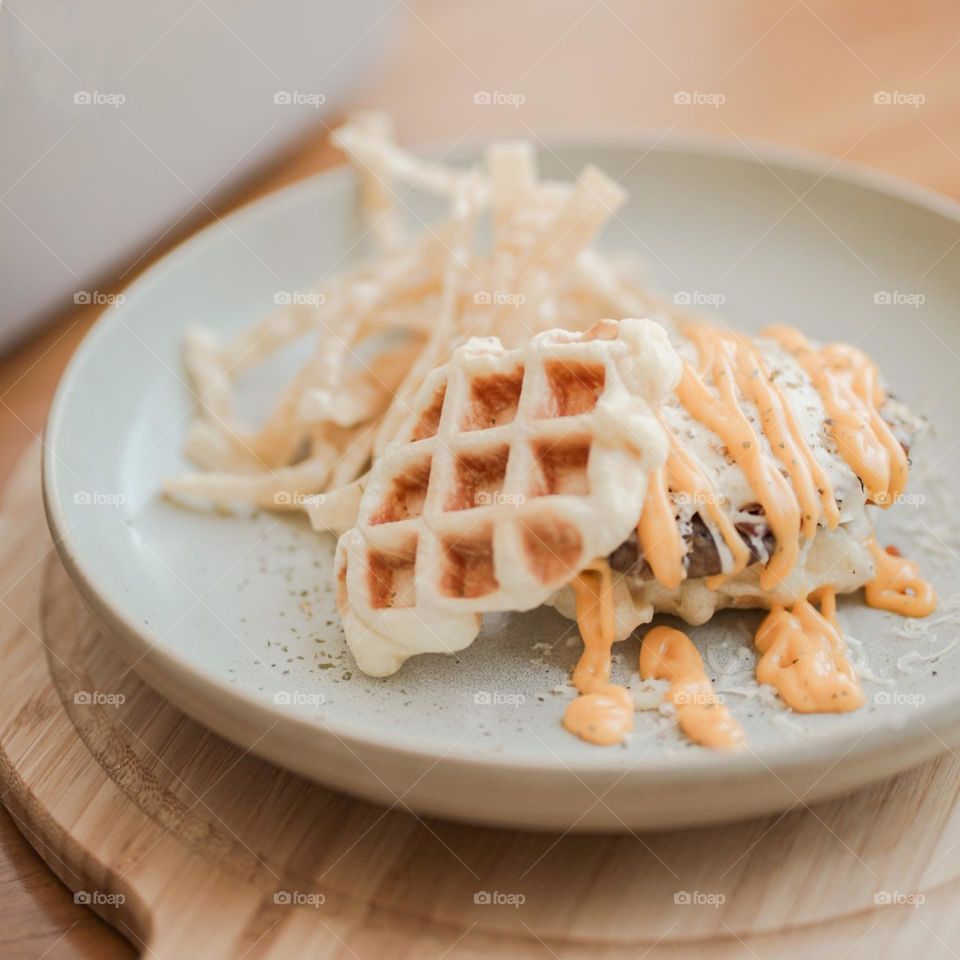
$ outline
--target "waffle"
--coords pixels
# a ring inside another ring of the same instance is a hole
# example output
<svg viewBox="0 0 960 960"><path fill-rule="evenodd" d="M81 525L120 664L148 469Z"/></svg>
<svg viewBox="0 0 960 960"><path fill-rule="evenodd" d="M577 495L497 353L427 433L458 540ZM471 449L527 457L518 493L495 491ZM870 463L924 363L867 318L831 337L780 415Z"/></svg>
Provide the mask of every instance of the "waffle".
<svg viewBox="0 0 960 960"><path fill-rule="evenodd" d="M551 329L534 337L522 349L506 350L497 338L471 339L425 379L403 427L375 464L360 502L356 525L341 536L337 550L338 601L349 646L361 669L372 675L389 675L414 653L457 651L474 641L484 612L528 610L542 604L593 560L616 548L636 525L646 496L646 478L667 456L666 436L654 412L680 376L680 361L660 327L649 320L602 321L583 334Z"/></svg>

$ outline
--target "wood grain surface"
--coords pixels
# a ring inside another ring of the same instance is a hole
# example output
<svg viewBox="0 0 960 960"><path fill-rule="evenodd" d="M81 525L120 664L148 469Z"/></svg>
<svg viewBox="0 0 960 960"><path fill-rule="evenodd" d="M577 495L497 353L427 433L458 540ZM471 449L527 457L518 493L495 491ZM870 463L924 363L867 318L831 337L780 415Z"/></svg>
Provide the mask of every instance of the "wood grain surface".
<svg viewBox="0 0 960 960"><path fill-rule="evenodd" d="M759 138L810 148L880 168L954 195L960 194L960 4L943 0L920 0L911 4L857 0L754 0L719 4L701 0L678 0L674 3L572 0L443 4L440 0L399 1L394 12L392 50L354 102L391 111L406 142L445 142L505 133L538 138L557 133L627 133L642 130L700 129L735 138ZM130 955L130 947L85 909L78 907L4 819L0 821L0 955L14 957L116 957ZM21 454L38 439L53 390L63 367L99 308L69 306L40 334L0 361L0 475L6 477ZM197 198L194 211L146 250L132 251L124 274L101 281L99 291L116 291L196 226L234 206L330 164L335 159L320 124L315 135L257 179L224 198ZM474 103L476 95L507 93L511 102ZM940 824L952 808L944 802L936 823ZM4 593L2 615L10 619L9 597ZM753 942L754 955L764 957L763 943Z"/></svg>

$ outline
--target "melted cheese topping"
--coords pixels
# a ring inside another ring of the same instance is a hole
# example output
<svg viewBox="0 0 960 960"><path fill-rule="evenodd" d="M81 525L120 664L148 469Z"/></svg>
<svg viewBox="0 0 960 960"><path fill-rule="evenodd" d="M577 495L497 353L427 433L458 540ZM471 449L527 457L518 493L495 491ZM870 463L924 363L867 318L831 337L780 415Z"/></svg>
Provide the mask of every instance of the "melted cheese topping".
<svg viewBox="0 0 960 960"><path fill-rule="evenodd" d="M839 524L839 510L829 477L816 459L786 395L752 341L744 335L700 324L689 324L682 333L697 349L697 364L687 362L676 395L687 414L718 437L729 460L741 470L775 538L776 548L760 574L760 585L768 591L785 581L798 561L801 538L812 539L820 523L832 530ZM860 480L870 502L888 507L904 489L908 472L907 455L878 410L887 401L874 363L859 350L837 343L816 350L797 330L779 325L763 332L794 358L813 383L827 415L826 428L842 459ZM845 659L838 626L829 622L802 598L790 608L774 607L757 637L757 646L770 651L758 668L791 704L804 711L854 709L863 699ZM711 590L749 564L750 554L702 466L685 449L670 430L672 448L666 464L653 474L638 529L639 546L655 578L670 590L685 580L685 550L676 503L684 499L695 504L705 520L710 520L733 559L721 574L706 579ZM913 616L923 616L934 610L935 594L913 563L871 547L877 573L866 589L869 604ZM758 425L745 412L744 401L756 408Z"/></svg>
<svg viewBox="0 0 960 960"><path fill-rule="evenodd" d="M876 365L862 352L846 344L830 344L816 351L800 332L791 327L775 326L764 330L763 335L776 340L796 358L816 386L828 415L827 428L841 455L862 482L869 501L887 508L904 489L908 475L908 460L903 448L878 411L887 398L880 385Z"/></svg>
<svg viewBox="0 0 960 960"><path fill-rule="evenodd" d="M702 507L718 529L734 559L734 573L747 566L751 554L737 532L732 520L723 508L721 498L700 464L685 450L676 436L670 431L671 448L665 465L651 475L647 496L638 526L638 540L645 557L656 577L664 586L675 589L686 576L684 564L685 548L670 493L677 494ZM688 377L689 365L683 376ZM721 578L710 578L709 583Z"/></svg>
<svg viewBox="0 0 960 960"><path fill-rule="evenodd" d="M757 665L756 672L758 682L772 685L791 708L802 713L845 712L857 709L864 704L864 695L854 669L846 658L843 638L835 619L835 593L826 589L822 595L822 610L818 612L809 600L801 600L789 607L775 605L762 623L755 637L755 646L762 656Z"/></svg>
<svg viewBox="0 0 960 960"><path fill-rule="evenodd" d="M571 584L576 594L577 621L584 644L584 651L573 673L573 682L581 695L568 705L562 721L566 729L585 740L598 745L613 745L621 742L634 726L634 704L629 692L621 686L610 683L611 650L615 635L615 613L612 589L612 575L607 561L597 560L577 576Z"/></svg>
<svg viewBox="0 0 960 960"><path fill-rule="evenodd" d="M811 540L821 520L832 530L839 522L839 511L830 479L810 448L787 396L752 341L744 335L701 324L689 324L682 334L697 347L698 364L686 363L676 395L689 417L710 429L724 445L728 457L743 472L775 536L776 549L761 574L761 586L769 590L785 580L798 560L800 536ZM673 589L685 578L683 542L672 496L697 504L716 528L732 557L732 566L723 574L707 579L711 589L749 565L750 554L704 469L686 451L671 431L672 448L666 464L654 473L638 528L639 545L658 582ZM875 372L860 372L853 378L875 405L885 399L876 382ZM778 328L769 335L793 353L803 344L784 333L788 328ZM744 410L743 399L752 402L759 416L759 433ZM864 421L890 430L875 411ZM810 372L813 362L807 357L806 370L813 380L822 370Z"/></svg>
<svg viewBox="0 0 960 960"><path fill-rule="evenodd" d="M666 696L674 704L680 729L695 743L714 748L735 748L744 745L744 735L742 729L715 695L698 651L687 635L675 629L659 626L649 631L643 641L639 661L640 676L646 679L667 680L672 685Z"/></svg>
<svg viewBox="0 0 960 960"><path fill-rule="evenodd" d="M795 565L799 551L798 533L801 529L801 485L795 482L793 489L778 467L777 460L767 454L740 402L740 394L752 394L752 383L761 379L757 365L760 360L745 338L705 326L694 326L684 332L698 346L701 371L712 375L714 391L709 389L698 371L687 363L677 394L682 404L693 417L713 431L725 445L729 457L743 471L755 493L776 538L775 552L761 575L761 586L767 590L782 581ZM772 445L784 435L783 400L768 382L770 410L777 406L778 416L765 418L763 426ZM814 490L811 497L804 491L805 509L815 524L819 512L816 508L816 494ZM793 453L793 465L806 488L809 478L801 468L806 465L798 453ZM778 455L790 464L790 454L782 449ZM734 567L734 574L747 564L741 558Z"/></svg>
<svg viewBox="0 0 960 960"><path fill-rule="evenodd" d="M875 576L865 587L866 600L869 606L911 617L925 617L936 609L936 594L931 584L922 578L917 564L900 555L896 548L888 547L885 551L874 539L869 546L876 566Z"/></svg>
<svg viewBox="0 0 960 960"><path fill-rule="evenodd" d="M681 333L696 349L696 362L685 362L675 396L687 417L709 429L722 446L722 455L741 472L775 539L775 549L760 572L760 587L771 591L787 580L799 560L802 540L812 540L820 526L835 530L841 515L831 479L817 458L786 393L753 341L741 334L701 324L689 324ZM795 329L776 325L763 333L789 354L810 380L825 411L825 429L844 463L861 483L868 501L887 508L906 487L908 456L879 411L886 401L875 364L863 352L841 343L815 348ZM773 606L756 634L758 682L772 685L788 705L800 712L845 712L861 707L865 696L846 656L844 640L835 616L835 587L819 590L819 612L808 597ZM651 476L637 531L640 549L657 582L675 590L687 576L680 504L691 503L727 551L722 573L705 579L711 590L750 564L752 555L707 470L660 414L670 445L667 460ZM586 646L573 676L580 695L567 709L563 724L582 738L604 744L620 742L634 723L628 691L610 683L610 651L615 631L611 576L607 563L596 562L575 580L577 619ZM742 730L715 697L696 648L682 632L660 626L647 633L639 659L641 676L669 680L680 727L694 742L728 748L742 743ZM877 569L865 592L869 605L909 616L926 616L935 608L935 592L914 563L873 543L869 547Z"/></svg>

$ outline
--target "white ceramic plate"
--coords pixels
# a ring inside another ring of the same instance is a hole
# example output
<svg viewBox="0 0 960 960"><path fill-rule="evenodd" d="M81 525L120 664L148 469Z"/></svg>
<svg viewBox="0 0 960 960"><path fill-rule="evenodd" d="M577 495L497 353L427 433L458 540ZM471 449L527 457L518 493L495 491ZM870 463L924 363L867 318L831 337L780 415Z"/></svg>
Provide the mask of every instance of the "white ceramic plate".
<svg viewBox="0 0 960 960"><path fill-rule="evenodd" d="M901 619L865 608L859 596L842 603L841 616L851 635L864 643L872 671L896 684L865 683L869 704L855 715L796 717L732 694L727 700L748 731L752 750L733 757L686 745L653 715L639 714L636 734L627 747L592 748L561 730L564 696L550 691L563 683L577 656L574 627L551 610L491 618L474 646L457 657L419 657L390 680L367 679L351 663L334 610L330 574L333 542L299 521L266 516L242 519L188 512L157 495L161 479L185 467L179 451L192 404L178 358L182 334L194 323L235 331L269 311L276 291L301 289L346 257L359 255L352 177L337 171L299 184L212 226L160 262L126 292L126 303L108 311L78 352L60 386L48 425L44 480L49 521L64 562L92 609L145 679L180 707L230 739L298 772L354 794L424 813L527 828L595 830L645 829L724 820L778 809L845 791L917 763L960 740L960 649L950 650L960 631L948 618L914 641L898 635ZM590 160L624 181L631 203L603 235L606 246L644 253L657 286L694 302L719 302L727 319L749 330L774 321L796 324L815 337L843 338L869 347L900 396L931 417L936 427L913 486L927 502L900 506L884 534L921 559L948 606L958 567L952 505L936 500L939 482L960 472L960 409L955 382L960 341L960 207L929 193L820 158L757 147L757 152L701 140L567 144L541 157L546 174L563 177ZM719 670L756 624L757 615L720 616L692 634ZM282 378L287 356L247 383L251 407ZM624 680L635 666L638 642L625 642L617 671ZM904 672L897 663L911 649L940 656ZM424 202L417 215L431 217L437 210Z"/></svg>

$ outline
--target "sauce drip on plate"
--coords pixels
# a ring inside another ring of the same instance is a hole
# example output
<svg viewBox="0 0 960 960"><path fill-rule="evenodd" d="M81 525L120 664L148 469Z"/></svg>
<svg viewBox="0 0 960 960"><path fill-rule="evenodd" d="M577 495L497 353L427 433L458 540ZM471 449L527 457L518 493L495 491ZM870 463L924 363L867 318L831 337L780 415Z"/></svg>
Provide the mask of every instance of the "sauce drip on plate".
<svg viewBox="0 0 960 960"><path fill-rule="evenodd" d="M595 561L573 581L577 604L577 620L584 642L584 651L573 673L573 681L580 695L566 709L563 722L566 729L585 740L598 745L613 745L621 742L634 726L634 702L628 689L610 682L611 652L615 629L611 571L606 561ZM705 746L727 748L741 746L744 740L742 730L713 692L698 651L688 637L680 631L658 626L648 633L641 648L639 670L642 677L667 680L672 685L666 696L675 707L680 728L691 740Z"/></svg>
<svg viewBox="0 0 960 960"><path fill-rule="evenodd" d="M775 605L763 621L755 636L755 645L761 656L756 668L757 682L772 685L791 708L800 713L846 712L857 709L864 704L864 695L854 669L847 659L843 637L835 618L835 593L828 589L821 592L821 611L817 610L809 600L801 600L790 606Z"/></svg>
<svg viewBox="0 0 960 960"><path fill-rule="evenodd" d="M658 625L644 636L639 661L639 671L642 678L666 680L672 685L666 696L675 706L679 727L690 740L701 745L718 748L735 748L744 745L744 735L741 727L714 693L699 653L690 638L679 630Z"/></svg>
<svg viewBox="0 0 960 960"><path fill-rule="evenodd" d="M874 539L870 546L876 569L874 577L865 587L865 597L869 606L911 617L925 617L936 609L936 596L933 586L922 578L917 563L900 555L896 548L888 547L885 551Z"/></svg>
<svg viewBox="0 0 960 960"><path fill-rule="evenodd" d="M577 622L584 644L584 651L573 673L573 681L580 695L566 709L563 720L566 729L585 740L598 745L613 745L621 742L634 726L634 702L628 690L610 682L611 650L615 635L615 611L612 592L612 573L606 561L600 560L593 562L571 582L576 595Z"/></svg>

